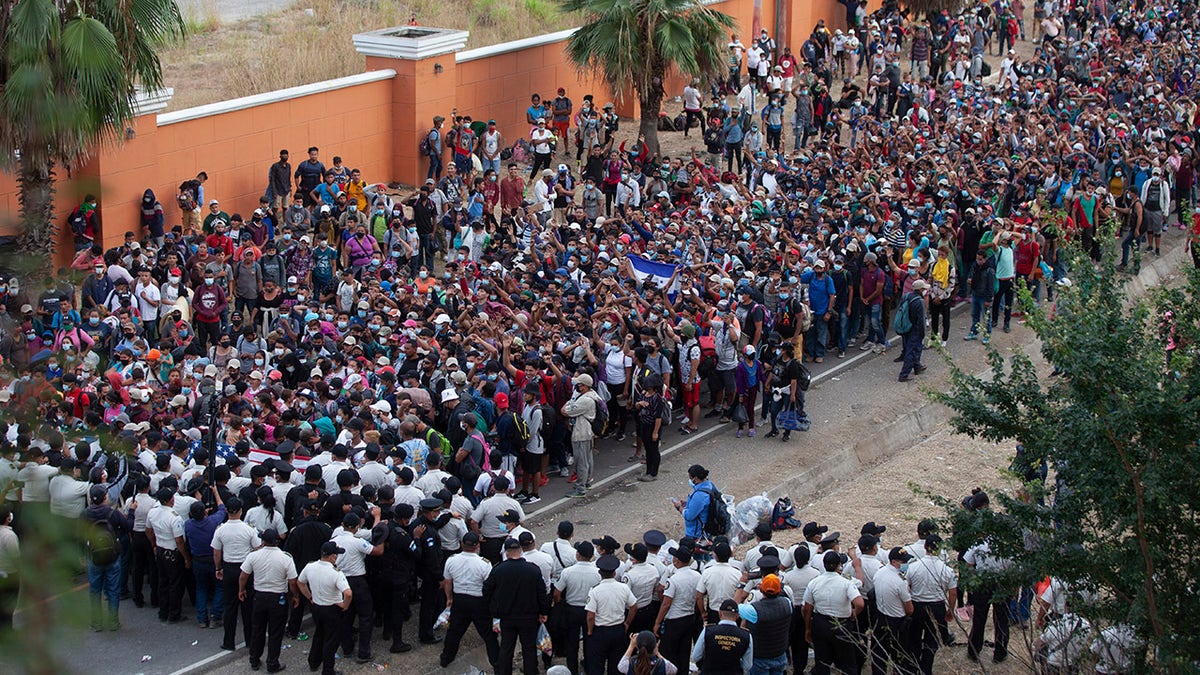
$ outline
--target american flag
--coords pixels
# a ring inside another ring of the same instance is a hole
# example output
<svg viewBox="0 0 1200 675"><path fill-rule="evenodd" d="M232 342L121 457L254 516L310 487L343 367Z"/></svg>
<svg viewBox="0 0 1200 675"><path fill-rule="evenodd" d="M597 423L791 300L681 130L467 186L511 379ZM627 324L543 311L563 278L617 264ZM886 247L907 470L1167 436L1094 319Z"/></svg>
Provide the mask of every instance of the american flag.
<svg viewBox="0 0 1200 675"><path fill-rule="evenodd" d="M251 447L247 460L253 464L261 464L270 459L277 459L281 456L276 452ZM222 461L217 464L222 464L231 458L236 456L235 446L217 442L216 447L216 458ZM304 471L311 459L310 457L294 455L291 463L297 471ZM191 463L194 452L201 448L203 441L197 440L192 442L187 459Z"/></svg>

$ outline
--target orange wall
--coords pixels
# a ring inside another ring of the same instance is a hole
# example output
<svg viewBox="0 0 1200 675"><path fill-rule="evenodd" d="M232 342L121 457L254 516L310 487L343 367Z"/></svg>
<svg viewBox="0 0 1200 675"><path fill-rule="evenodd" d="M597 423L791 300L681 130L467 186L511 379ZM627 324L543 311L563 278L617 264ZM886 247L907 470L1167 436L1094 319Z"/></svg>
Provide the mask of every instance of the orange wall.
<svg viewBox="0 0 1200 675"><path fill-rule="evenodd" d="M586 93L593 93L598 106L616 99L603 83L576 70L564 57L565 40L456 63L454 53L413 61L367 57L366 71L394 69L396 77L159 126L153 114L133 121L136 137L118 146L103 146L71 180L59 169L58 223L87 191L99 195L102 220L102 243L107 247L121 242L124 231L137 228L139 198L146 187L154 189L165 210L168 229L181 221L174 197L178 184L202 170L207 172L206 197L220 199L223 210L248 217L266 188L267 170L281 148L290 149L293 166L305 158L305 148L316 144L327 167L338 154L372 182L400 181L412 184L424 178L427 162L418 156L417 145L436 114L448 117L453 107L478 119L496 118L507 142L529 135L524 112L534 91L548 101L562 85L578 106ZM835 0L761 0L760 23L784 46L797 50L821 17L830 28L845 27L844 8ZM737 35L748 45L753 36L754 0L727 0L710 6L735 18ZM15 181L0 173L0 234L10 233L18 207ZM63 231L57 263L70 261L70 234ZM776 1L786 3L784 29L776 36ZM668 99L682 93L682 77L669 77ZM636 101L627 100L617 106L624 114L636 114ZM665 110L675 112L673 102Z"/></svg>

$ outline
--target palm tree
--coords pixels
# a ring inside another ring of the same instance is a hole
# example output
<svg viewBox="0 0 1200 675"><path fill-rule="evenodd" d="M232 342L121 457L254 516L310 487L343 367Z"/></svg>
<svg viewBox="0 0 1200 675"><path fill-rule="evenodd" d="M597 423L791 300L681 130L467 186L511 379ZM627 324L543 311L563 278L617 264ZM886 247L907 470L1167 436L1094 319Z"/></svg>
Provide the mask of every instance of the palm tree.
<svg viewBox="0 0 1200 675"><path fill-rule="evenodd" d="M725 38L736 24L732 17L707 7L699 0L558 0L563 11L583 14L585 23L569 38L566 54L579 69L597 72L618 96L632 87L638 98L641 112L640 129L652 154L658 152L657 125L664 95L663 80L672 66L687 76L719 75L726 66Z"/></svg>
<svg viewBox="0 0 1200 675"><path fill-rule="evenodd" d="M0 0L0 159L0 167L16 171L23 228L19 249L46 262L54 248L57 228L54 219L55 166L71 167L85 161L97 143L117 141L134 114L136 89L156 90L162 86L162 74L156 47L184 35L184 23L175 0Z"/></svg>

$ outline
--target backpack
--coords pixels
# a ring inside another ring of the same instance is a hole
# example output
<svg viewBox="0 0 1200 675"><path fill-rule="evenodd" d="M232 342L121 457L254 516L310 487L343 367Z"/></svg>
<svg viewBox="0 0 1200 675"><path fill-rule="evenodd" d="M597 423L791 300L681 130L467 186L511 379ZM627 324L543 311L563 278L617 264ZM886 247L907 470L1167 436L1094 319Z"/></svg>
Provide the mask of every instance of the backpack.
<svg viewBox="0 0 1200 675"><path fill-rule="evenodd" d="M730 525L730 518L728 510L725 505L722 494L717 488L700 490L709 495L709 501L707 518L703 528L705 533L713 537L727 535Z"/></svg>
<svg viewBox="0 0 1200 675"><path fill-rule="evenodd" d="M913 298L911 297L903 301L896 311L893 321L893 330L899 335L905 335L911 332L913 328L912 321L910 315L910 304Z"/></svg>
<svg viewBox="0 0 1200 675"><path fill-rule="evenodd" d="M89 559L94 565L105 566L112 564L118 559L119 552L116 537L107 518L105 520L92 523L85 541L85 549Z"/></svg>
<svg viewBox="0 0 1200 675"><path fill-rule="evenodd" d="M78 236L86 236L87 221L86 218L78 206L68 216L67 222L73 235Z"/></svg>
<svg viewBox="0 0 1200 675"><path fill-rule="evenodd" d="M450 442L445 435L440 434L432 428L428 428L426 433L425 440L428 446L432 449L440 448L442 454L444 458L449 459L453 456L454 450ZM435 444L431 437L436 435L440 442Z"/></svg>
<svg viewBox="0 0 1200 675"><path fill-rule="evenodd" d="M603 435L607 426L608 420L608 415L607 406L599 400L597 395L595 402L595 413L591 421L591 428L594 435L599 436Z"/></svg>
<svg viewBox="0 0 1200 675"><path fill-rule="evenodd" d="M197 208L196 199L198 183L194 180L187 180L180 184L176 199L181 210L187 211L191 211Z"/></svg>
<svg viewBox="0 0 1200 675"><path fill-rule="evenodd" d="M771 516L770 525L772 530L782 530L792 528L799 527L800 523L794 518L795 514L795 508L789 497L782 497L777 501L773 507Z"/></svg>
<svg viewBox="0 0 1200 675"><path fill-rule="evenodd" d="M716 371L718 361L714 337L710 335L705 335L698 338L700 349L700 358L698 366L698 372L703 377L707 377L712 373Z"/></svg>
<svg viewBox="0 0 1200 675"><path fill-rule="evenodd" d="M517 449L524 449L531 437L531 434L527 423L522 416L511 413L508 414L512 416L514 423L514 438Z"/></svg>
<svg viewBox="0 0 1200 675"><path fill-rule="evenodd" d="M427 156L431 155L433 148L429 137L434 133L436 133L436 129L431 129L429 133L426 134L419 143L418 151L421 156Z"/></svg>
<svg viewBox="0 0 1200 675"><path fill-rule="evenodd" d="M552 406L546 405L539 405L538 407L542 414L542 420L539 432L544 442L551 438L559 419L558 412Z"/></svg>

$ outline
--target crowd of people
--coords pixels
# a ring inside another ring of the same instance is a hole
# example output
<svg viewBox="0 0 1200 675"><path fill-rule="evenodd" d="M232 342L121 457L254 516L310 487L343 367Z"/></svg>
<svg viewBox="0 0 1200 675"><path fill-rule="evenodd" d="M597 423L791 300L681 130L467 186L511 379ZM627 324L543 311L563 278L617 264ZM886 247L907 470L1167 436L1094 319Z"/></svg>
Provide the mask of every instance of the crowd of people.
<svg viewBox="0 0 1200 675"><path fill-rule="evenodd" d="M574 536L569 522L542 546L520 523L550 480L567 481L575 498L590 494L597 448L630 448L646 482L658 479L663 435L694 433L704 418L737 425L736 435L789 438L809 428L806 366L853 350L888 352L890 332L900 335L900 382L921 375L923 347L951 341L951 307L969 302L970 318L956 338L988 342L994 329L1013 330L1015 291L1025 284L1041 302L1070 280L1069 241L1098 260L1103 236L1120 237L1123 267L1163 251L1167 227L1184 228L1191 258L1200 266L1200 224L1192 218L1197 134L1194 3L1036 2L1029 57L1021 3L969 4L958 15L906 16L891 2L872 15L847 2L849 29L830 31L822 22L795 52L766 35L729 44L729 73L685 88L680 132L699 125L704 152L652 154L643 137L620 142L619 118L591 97L531 101L529 138L505 141L492 121L437 117L424 141L430 179L403 200L337 157L326 167L316 146L294 167L286 149L269 169L269 191L247 220L206 192L203 172L179 185L177 224L150 189L123 245L103 250L93 197L72 214L82 281L30 297L28 280L0 279L0 338L6 430L0 449L0 624L13 622L22 523L45 517L83 532L97 631L117 627L119 598L154 607L164 622L182 622L186 594L200 626L222 630L221 647L235 649L240 620L252 667L279 671L281 639L299 635L307 611L316 621L309 666L331 672L337 650L367 661L377 626L396 653L411 649L403 631L416 601L417 639L441 645L442 665L453 662L465 631L474 625L497 673L508 674L519 641L526 673L536 672L540 625L571 672L686 670L693 659L703 672L801 672L813 644L817 672L838 669L930 673L946 607L955 605L955 565L996 564L985 551L943 563L936 535L890 551L868 525L847 559L833 534L804 526L808 546L753 548L740 563L707 525L716 488L695 465L678 542L654 531L632 546ZM1090 642L1076 617L1054 599L1046 632L1048 665L1069 673Z"/></svg>

